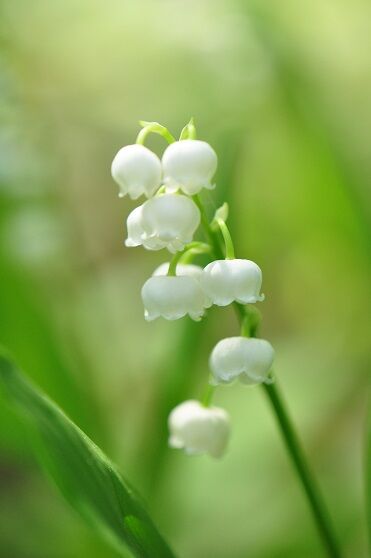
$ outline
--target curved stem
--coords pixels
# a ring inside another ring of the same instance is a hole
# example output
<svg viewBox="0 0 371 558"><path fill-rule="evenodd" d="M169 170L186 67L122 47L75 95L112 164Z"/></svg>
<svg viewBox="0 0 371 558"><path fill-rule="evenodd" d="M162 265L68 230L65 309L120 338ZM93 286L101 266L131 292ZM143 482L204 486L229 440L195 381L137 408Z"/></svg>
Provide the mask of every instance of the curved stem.
<svg viewBox="0 0 371 558"><path fill-rule="evenodd" d="M191 252L198 253L198 254L205 253L210 251L210 246L204 243L195 241L188 244L183 250L176 253L173 257L170 262L168 271L167 276L176 276L176 269L177 265L181 259L187 254Z"/></svg>
<svg viewBox="0 0 371 558"><path fill-rule="evenodd" d="M341 558L341 554L326 507L309 466L294 426L286 409L284 401L275 383L262 384L262 388L267 396L283 438L287 451L294 466L309 504L312 514L320 536L330 558ZM259 315L249 307L235 303L234 306L241 324L241 334L247 336L255 336L257 331L260 319ZM212 246L216 246L214 251L217 258L222 250L219 239L215 235L206 217L206 233L213 238ZM196 202L200 209L202 215L206 215L201 201L198 197Z"/></svg>
<svg viewBox="0 0 371 558"><path fill-rule="evenodd" d="M231 235L229 230L224 220L220 219L217 219L216 221L221 231L225 245L225 258L228 259L235 259L235 256L234 247Z"/></svg>
<svg viewBox="0 0 371 558"><path fill-rule="evenodd" d="M218 240L211 227L203 204L198 194L192 196L193 201L195 202L200 211L201 217L201 223L205 233L208 239L208 241L212 249L215 258L220 259L224 259L223 250Z"/></svg>
<svg viewBox="0 0 371 558"><path fill-rule="evenodd" d="M176 268L182 254L182 252L177 252L173 257L170 262L167 274L167 276L176 276Z"/></svg>
<svg viewBox="0 0 371 558"><path fill-rule="evenodd" d="M154 133L162 136L169 144L175 142L176 140L168 130L168 129L156 122L150 122L140 121L141 126L143 126L142 130L138 134L136 141L137 144L143 145L147 137L150 133Z"/></svg>

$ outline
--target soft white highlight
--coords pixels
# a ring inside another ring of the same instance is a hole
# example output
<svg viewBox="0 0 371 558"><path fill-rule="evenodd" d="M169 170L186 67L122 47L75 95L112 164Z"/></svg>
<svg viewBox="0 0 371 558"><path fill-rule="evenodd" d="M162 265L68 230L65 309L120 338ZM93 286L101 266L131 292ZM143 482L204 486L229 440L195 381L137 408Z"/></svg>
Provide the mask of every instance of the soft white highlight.
<svg viewBox="0 0 371 558"><path fill-rule="evenodd" d="M262 279L262 273L258 265L250 260L240 259L233 259L229 260L217 260L212 262L205 267L200 278L201 285L207 295L212 299L213 303L219 306L225 306L235 301L243 304L252 303L264 300L264 295L260 294Z"/></svg>
<svg viewBox="0 0 371 558"><path fill-rule="evenodd" d="M123 147L116 155L113 160L111 168L111 173L113 178L118 184L120 188L119 196L123 197L128 194L131 199L136 199L143 195L150 198L161 185L162 173L161 161L155 154L143 145L134 144Z"/></svg>
<svg viewBox="0 0 371 558"><path fill-rule="evenodd" d="M222 383L231 383L238 377L242 383L248 384L271 383L269 375L274 359L274 351L271 345L268 341L261 339L241 337L230 337L219 341L212 351L209 362L210 367L213 377L213 383L217 384Z"/></svg>
<svg viewBox="0 0 371 558"><path fill-rule="evenodd" d="M199 454L206 453L216 458L222 457L226 449L230 433L230 423L228 414L224 409L213 407L206 407L196 400L188 400L177 406L170 414L168 422L170 431L169 444L172 448L182 449L188 454Z"/></svg>
<svg viewBox="0 0 371 558"><path fill-rule="evenodd" d="M193 195L199 192L203 188L212 189L214 186L211 181L215 173L217 166L217 156L215 152L209 144L203 141L197 140L181 140L169 145L165 151L162 159L162 163L164 176L164 183L169 191L173 192L180 189L188 195Z"/></svg>
<svg viewBox="0 0 371 558"><path fill-rule="evenodd" d="M193 277L187 276L153 276L146 281L142 288L141 294L145 310L145 320L151 321L159 317L162 317L168 320L175 320L188 315L195 321L199 321L205 312L205 308L209 307L211 304L210 300L206 297L199 284Z"/></svg>
<svg viewBox="0 0 371 558"><path fill-rule="evenodd" d="M186 244L192 241L194 234L200 223L200 212L195 203L184 195L164 194L146 201L143 205L133 210L128 217L127 222L128 236L125 242L126 246L137 246L142 245L149 250L159 250L166 247L171 253L182 250Z"/></svg>

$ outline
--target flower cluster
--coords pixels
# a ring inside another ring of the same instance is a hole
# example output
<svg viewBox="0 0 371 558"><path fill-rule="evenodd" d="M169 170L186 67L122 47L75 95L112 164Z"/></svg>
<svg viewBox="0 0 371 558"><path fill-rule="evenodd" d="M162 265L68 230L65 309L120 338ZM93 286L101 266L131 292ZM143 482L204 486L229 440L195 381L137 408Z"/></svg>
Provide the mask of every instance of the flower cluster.
<svg viewBox="0 0 371 558"><path fill-rule="evenodd" d="M253 304L265 298L261 293L262 274L258 265L251 260L235 258L233 244L226 222L227 216L226 204L217 210L212 221L208 221L201 201L198 195L201 190L214 188L213 179L217 166L217 155L208 143L196 139L195 127L192 120L183 130L177 142L166 128L157 123L143 123L136 144L123 147L113 159L112 174L120 189L119 197L127 195L135 200L143 195L148 199L131 212L127 220L127 237L125 244L129 247L142 246L148 250L166 249L172 256L170 261L161 264L143 286L141 291L145 319L149 321L162 317L168 320L177 320L187 315L197 322L212 305L225 306L234 303L240 305ZM208 453L214 457L220 457L225 451L229 436L229 416L223 409L209 406L209 396L206 401L189 400L178 405L169 415L170 447L185 449L187 454ZM237 379L244 384L271 383L270 373L274 357L274 350L268 341L247 336L244 330L240 337L231 337L219 341L210 354L211 386L231 383ZM218 258L210 238L221 238L224 246L223 259L216 259L203 268L189 262L201 252ZM149 133L161 134L169 143L161 160L143 144ZM195 241L194 236L201 223L210 242Z"/></svg>

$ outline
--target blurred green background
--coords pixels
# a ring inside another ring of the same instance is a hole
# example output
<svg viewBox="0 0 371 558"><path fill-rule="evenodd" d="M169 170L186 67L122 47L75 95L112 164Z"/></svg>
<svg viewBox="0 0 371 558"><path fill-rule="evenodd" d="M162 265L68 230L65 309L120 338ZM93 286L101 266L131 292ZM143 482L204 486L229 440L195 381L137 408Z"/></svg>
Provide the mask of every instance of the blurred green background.
<svg viewBox="0 0 371 558"><path fill-rule="evenodd" d="M218 390L214 401L231 413L233 433L228 454L218 463L206 457L190 459L166 448L166 419L169 408L186 398L198 396L207 377L207 357L217 339L238 333L232 309L213 309L200 325L189 321L144 323L140 286L167 254L124 249L125 220L134 202L119 200L110 173L111 160L120 147L135 140L139 119L160 121L176 135L193 114L201 138L211 142L220 157L216 191L205 198L210 211L226 198L231 205L230 223L239 256L255 260L264 270L263 336L271 341L277 353L275 370L327 500L347 557L366 557L366 526L363 482L366 402L370 345L369 314L371 140L370 3L366 0L257 1L227 0L32 0L2 0L0 6L1 49L0 54L0 257L0 342L10 348L29 375L115 460L128 479L142 492L156 521L180 558L309 558L323 556L312 519L261 389L235 386ZM0 558L113 558L117 556L70 510L36 464L20 424L0 402ZM156 137L148 145L160 154L165 145Z"/></svg>

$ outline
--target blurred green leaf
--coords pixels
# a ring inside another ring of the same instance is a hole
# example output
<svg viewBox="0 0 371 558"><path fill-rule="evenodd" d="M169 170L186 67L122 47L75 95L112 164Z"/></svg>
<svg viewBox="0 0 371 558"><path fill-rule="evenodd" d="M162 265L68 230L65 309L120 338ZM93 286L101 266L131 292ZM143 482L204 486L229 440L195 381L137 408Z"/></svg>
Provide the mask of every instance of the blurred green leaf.
<svg viewBox="0 0 371 558"><path fill-rule="evenodd" d="M371 553L371 409L369 409L368 414L366 425L366 437L365 460L365 485L366 511L366 517L368 528L368 541L370 553Z"/></svg>
<svg viewBox="0 0 371 558"><path fill-rule="evenodd" d="M173 554L158 532L142 505L139 498L122 478L113 465L103 453L57 406L30 383L4 353L0 353L0 386L10 403L19 413L27 418L27 422L32 428L32 442L39 457L66 499L90 525L104 536L123 556L127 556L128 547L134 556L142 558L172 558Z"/></svg>

